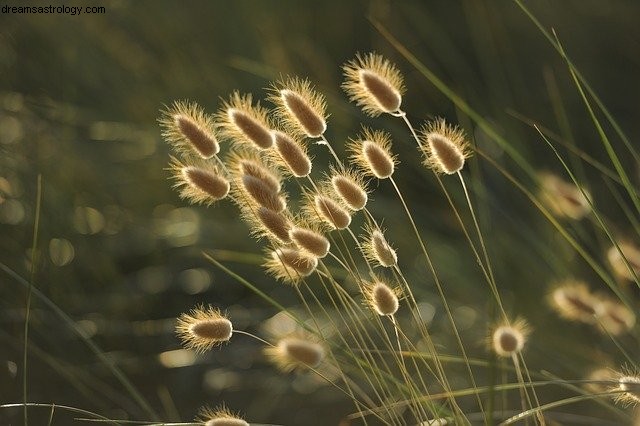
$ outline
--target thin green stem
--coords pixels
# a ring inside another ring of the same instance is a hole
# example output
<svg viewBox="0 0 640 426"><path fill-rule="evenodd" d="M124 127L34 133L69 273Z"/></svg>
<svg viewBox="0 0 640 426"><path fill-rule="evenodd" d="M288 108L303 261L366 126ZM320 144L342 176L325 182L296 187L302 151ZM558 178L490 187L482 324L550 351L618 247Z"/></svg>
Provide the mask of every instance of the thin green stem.
<svg viewBox="0 0 640 426"><path fill-rule="evenodd" d="M38 233L39 229L42 198L42 175L38 174L37 181L36 204L31 253L30 279L29 279L25 311L24 334L23 359L23 401L24 405L23 410L23 415L24 425L28 426L28 408L27 403L28 399L27 390L27 376L28 370L27 366L28 358L28 341L31 301L34 287L35 275L38 261L37 256L37 251Z"/></svg>

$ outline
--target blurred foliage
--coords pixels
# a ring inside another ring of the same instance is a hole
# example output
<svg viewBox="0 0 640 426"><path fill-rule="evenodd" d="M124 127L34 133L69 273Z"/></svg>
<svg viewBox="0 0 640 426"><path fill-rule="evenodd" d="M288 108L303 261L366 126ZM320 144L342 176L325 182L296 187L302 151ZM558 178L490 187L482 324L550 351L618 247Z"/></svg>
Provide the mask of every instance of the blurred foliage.
<svg viewBox="0 0 640 426"><path fill-rule="evenodd" d="M217 258L289 307L299 303L290 289L265 276L258 264L261 251L229 202L209 209L185 205L171 189L167 179L168 149L161 140L156 120L162 106L180 98L197 101L212 113L235 88L262 98L271 81L286 73L309 77L328 98L330 117L328 137L342 154L344 141L360 129L360 123L391 130L401 162L398 179L429 243L456 313L467 327L462 331L474 354L485 356L483 341L491 315L483 308L489 297L469 250L436 184L423 173L408 132L395 119L368 119L340 92L341 64L359 52L378 51L396 63L406 77L405 109L415 123L439 114L459 123L508 170L513 167L496 146L390 46L370 23L377 20L495 126L521 154L540 169L563 170L535 130L513 117L515 112L536 121L608 165L605 154L562 60L514 3L484 0L390 1L213 1L170 2L111 0L104 15L0 15L0 261L27 279L33 266L36 287L74 319L126 374L165 421L190 420L201 405L224 402L256 421L285 424L335 424L354 408L342 395L303 376L283 376L266 364L258 344L239 335L226 347L193 360L179 350L173 330L175 316L201 302L228 309L236 328L253 330L277 312L204 259L202 250L217 250ZM596 278L522 196L493 169L473 159L469 170L499 282L510 283L503 297L510 309L530 319L536 329L558 328L558 334L535 333L528 354L532 366L549 359L549 349L556 352L549 370L564 377L582 377L591 369L612 361L607 354L616 351L592 330L558 322L543 302L550 281L574 275L587 280ZM567 52L628 134L639 135L639 2L587 0L562 1L535 0L526 2L545 26L555 28ZM38 298L32 300L28 377L28 400L72 405L115 418L147 418L110 373ZM22 344L26 291L7 275L0 272L0 403L22 401ZM376 191L373 209L390 229L404 265L418 264L410 229L389 190ZM423 266L407 269L420 300L427 300L437 338L447 345L446 325ZM622 216L601 174L587 167L581 173L614 229ZM43 182L42 209L35 260L30 258L38 174ZM556 83L571 128L559 124L549 94L550 80ZM0 422L18 424L22 414L19 410L0 410ZM588 225L569 225L576 235L593 241ZM606 246L593 244L587 249L601 260ZM562 346L563 334L576 333L576 345ZM47 410L32 410L33 425L48 415ZM324 152L314 150L318 163L328 160ZM458 202L464 201L462 192L452 188ZM638 171L625 159L635 179Z"/></svg>

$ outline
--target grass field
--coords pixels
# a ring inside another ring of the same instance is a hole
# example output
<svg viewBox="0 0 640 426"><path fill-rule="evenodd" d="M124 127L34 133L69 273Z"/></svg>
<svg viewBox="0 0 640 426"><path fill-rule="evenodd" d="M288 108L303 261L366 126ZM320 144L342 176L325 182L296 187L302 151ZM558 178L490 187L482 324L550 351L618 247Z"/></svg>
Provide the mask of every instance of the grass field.
<svg viewBox="0 0 640 426"><path fill-rule="evenodd" d="M419 0L174 2L112 0L82 13L28 13L11 7L44 6L34 2L0 5L0 408L0 425L143 424L271 425L636 424L635 406L640 399L637 313L640 264L639 45L640 3L627 1Z"/></svg>

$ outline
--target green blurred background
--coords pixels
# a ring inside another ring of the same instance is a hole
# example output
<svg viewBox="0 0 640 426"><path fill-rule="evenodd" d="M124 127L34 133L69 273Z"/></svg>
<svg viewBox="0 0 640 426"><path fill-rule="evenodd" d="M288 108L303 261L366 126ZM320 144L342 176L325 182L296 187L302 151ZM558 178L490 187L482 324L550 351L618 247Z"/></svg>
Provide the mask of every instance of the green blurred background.
<svg viewBox="0 0 640 426"><path fill-rule="evenodd" d="M202 250L217 250L217 257L287 306L298 305L294 292L265 275L259 265L262 247L247 236L248 229L229 202L209 208L192 207L178 199L167 180L168 147L162 142L156 120L162 107L178 99L194 100L213 113L233 89L264 97L266 87L281 75L294 74L310 78L328 99L329 137L340 154L347 138L358 132L361 124L391 130L401 162L397 178L431 247L456 315L464 322L463 337L474 355L486 357L483 341L490 316L486 311L488 292L449 208L431 176L422 169L409 133L393 118L368 119L340 92L341 65L359 52L378 51L402 69L408 89L403 105L415 125L434 115L460 122L479 145L508 170L516 170L507 157L399 54L370 23L377 20L496 127L519 152L539 169L563 170L537 133L512 116L514 111L539 122L605 163L604 151L562 60L513 2L474 0L410 1L194 1L182 2L117 0L102 2L107 12L100 15L0 15L0 261L28 280L33 265L35 286L69 315L126 374L164 421L191 420L201 405L225 402L251 421L284 424L335 424L354 407L343 396L305 376L279 374L263 360L260 344L238 335L228 345L195 359L179 359L179 343L173 332L175 317L199 303L211 303L229 311L236 328L261 333L259 325L278 312L202 258ZM581 377L594 367L618 360L617 350L591 330L558 322L543 304L548 282L570 275L598 282L524 198L491 167L472 159L469 172L498 278L511 311L529 318L535 329L558 331L534 334L528 355L535 370L544 368L567 378ZM629 135L639 135L640 1L558 0L525 2L547 28L555 27L566 50ZM41 300L34 298L31 307L28 376L28 401L72 405L114 418L149 419L108 370ZM0 404L22 401L22 349L26 290L0 270ZM432 312L432 328L445 347L449 344L446 323L407 222L388 185L379 184L371 209L381 217L399 251L401 264ZM599 173L586 166L582 174L615 230L624 234L621 214ZM571 127L562 129L547 91L551 80L556 81ZM42 176L42 205L35 264L31 255L38 175ZM569 225L599 260L604 249L585 224ZM1 409L0 423L22 424L20 409ZM33 425L48 417L47 409L32 409ZM318 166L329 160L324 151L312 149ZM73 416L57 412L53 424L67 424ZM450 189L461 206L464 198L453 181ZM575 336L575 345L559 345L568 333ZM1 1L12 6L37 3Z"/></svg>

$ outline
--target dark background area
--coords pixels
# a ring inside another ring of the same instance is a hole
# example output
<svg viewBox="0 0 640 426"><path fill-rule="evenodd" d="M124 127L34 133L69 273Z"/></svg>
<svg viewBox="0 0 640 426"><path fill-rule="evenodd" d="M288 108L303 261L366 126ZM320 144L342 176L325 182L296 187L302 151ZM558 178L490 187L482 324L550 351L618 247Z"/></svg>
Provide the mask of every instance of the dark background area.
<svg viewBox="0 0 640 426"><path fill-rule="evenodd" d="M173 367L180 345L173 331L175 317L202 302L228 309L236 328L261 333L260 325L278 312L203 258L202 250L214 250L218 259L287 306L299 305L295 293L266 275L260 267L262 247L249 237L247 226L237 219L237 208L228 202L209 208L188 206L171 190L166 169L169 153L156 122L160 109L178 99L194 100L212 114L234 89L263 99L270 82L287 73L308 77L328 99L329 138L341 155L347 138L356 134L362 124L390 130L401 161L396 177L433 252L455 309L469 320L463 335L475 356L485 357L488 294L469 250L435 181L422 168L409 134L398 119L365 117L340 89L342 64L359 52L377 51L398 64L408 89L402 104L415 124L437 115L459 123L504 167L515 170L511 161L383 38L370 22L377 20L505 136L511 145L537 169L563 170L539 135L508 112L515 111L561 134L544 76L554 75L576 145L604 163L609 161L562 59L514 2L502 1L216 1L164 2L115 0L103 2L106 12L99 15L0 15L0 262L29 280L38 177L42 177L42 201L33 284L77 323L124 372L165 421L189 421L201 405L225 403L254 422L285 424L335 424L354 407L342 394L303 375L281 375L265 362L258 342L236 335L228 345ZM580 378L596 366L619 362L616 348L590 329L557 322L543 302L548 282L571 275L596 282L594 276L509 182L475 158L469 166L471 181L498 278L510 310L529 318L538 332L528 350L533 370L547 369L565 378ZM555 28L568 54L634 142L639 132L640 2L579 0L561 2L535 0L525 2L547 28ZM114 418L149 419L84 343L37 297L31 306L28 376L28 401L72 405ZM0 404L22 401L23 332L27 291L16 280L0 270ZM418 259L417 245L390 187L380 183L371 208L391 231L404 268L414 283L426 282L427 276ZM597 203L618 233L626 233L622 215L598 172L587 166L583 172ZM434 308L433 328L445 346L449 339L434 290L425 284L415 294ZM584 223L569 226L600 261L605 248ZM0 423L22 424L22 409L2 409ZM32 409L33 425L48 416L48 409ZM58 411L53 424L63 424L73 417ZM326 163L326 153L314 147L315 162ZM562 346L565 333L575 333L575 344ZM457 184L450 187L462 207L464 199ZM629 174L639 176L627 157ZM549 350L557 351L550 366Z"/></svg>

